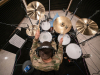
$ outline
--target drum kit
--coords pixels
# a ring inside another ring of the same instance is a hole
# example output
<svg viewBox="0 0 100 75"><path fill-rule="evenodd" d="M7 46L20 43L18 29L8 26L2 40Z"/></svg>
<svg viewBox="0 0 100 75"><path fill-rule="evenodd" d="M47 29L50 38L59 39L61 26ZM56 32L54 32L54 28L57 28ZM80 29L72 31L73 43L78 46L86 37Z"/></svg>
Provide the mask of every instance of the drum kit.
<svg viewBox="0 0 100 75"><path fill-rule="evenodd" d="M70 43L71 39L69 35L67 34L65 33L67 33L71 30L72 26L71 20L68 18L64 16L59 16L61 17L56 18L53 24L53 28L55 31L55 32L59 34L58 39L58 43L62 37L63 38L63 42L62 45L67 45L66 48L66 52L69 57L73 59L78 59L82 54L81 48L79 47L80 46L74 43ZM76 24L77 31L84 35L95 35L98 31L98 26L93 20L85 18L81 18L83 19L79 19ZM29 27L30 28L26 30L27 35L31 36L35 36L36 30L41 27L43 31L43 33L42 31L39 38L40 42L44 43L42 42L46 41L51 42L52 40L52 34L48 31L50 28L50 24L47 20L46 22L42 22L40 26L40 22L39 23L38 25L33 25ZM40 2L34 1L30 3L29 3L27 7L27 14L30 18L34 20L38 20L40 21L40 19L44 17L45 12L45 8L44 7Z"/></svg>

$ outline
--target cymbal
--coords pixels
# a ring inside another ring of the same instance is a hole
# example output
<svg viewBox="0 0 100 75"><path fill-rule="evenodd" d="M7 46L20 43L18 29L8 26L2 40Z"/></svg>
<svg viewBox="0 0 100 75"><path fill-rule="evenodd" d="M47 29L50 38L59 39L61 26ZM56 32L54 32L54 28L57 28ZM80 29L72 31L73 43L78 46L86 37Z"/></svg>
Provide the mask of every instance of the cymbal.
<svg viewBox="0 0 100 75"><path fill-rule="evenodd" d="M31 25L30 27L29 25L29 29L26 30L26 34L29 36L35 36L36 32L38 28L38 25ZM32 26L33 26L33 30L32 27ZM32 31L33 31L33 32L32 33Z"/></svg>
<svg viewBox="0 0 100 75"><path fill-rule="evenodd" d="M27 14L31 19L35 20L39 20L40 15L42 19L43 16L44 17L45 12L45 8L44 7L41 3L37 1L32 1L34 2L29 3L27 7Z"/></svg>
<svg viewBox="0 0 100 75"><path fill-rule="evenodd" d="M56 18L53 24L54 30L58 33L64 34L70 31L72 26L70 19L66 18L68 17L61 16L61 17Z"/></svg>
<svg viewBox="0 0 100 75"><path fill-rule="evenodd" d="M98 31L98 26L93 20L85 18L81 18L83 19L79 19L76 24L76 27L79 32L85 35L93 35L97 33Z"/></svg>

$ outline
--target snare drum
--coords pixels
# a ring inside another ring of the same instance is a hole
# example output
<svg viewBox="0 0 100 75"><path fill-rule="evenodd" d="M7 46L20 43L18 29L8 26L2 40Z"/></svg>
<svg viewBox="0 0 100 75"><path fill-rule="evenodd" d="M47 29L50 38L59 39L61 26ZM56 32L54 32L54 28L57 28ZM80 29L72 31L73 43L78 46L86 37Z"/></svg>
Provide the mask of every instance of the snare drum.
<svg viewBox="0 0 100 75"><path fill-rule="evenodd" d="M69 57L73 59L77 59L81 56L82 52L80 47L76 44L74 43L72 43L67 46L66 47L66 52Z"/></svg>
<svg viewBox="0 0 100 75"><path fill-rule="evenodd" d="M64 34L60 34L58 37L58 43L62 37L63 37L63 40L62 45L66 45L70 43L71 39L69 35L67 34L65 34L64 38L63 35Z"/></svg>
<svg viewBox="0 0 100 75"><path fill-rule="evenodd" d="M51 42L52 40L52 36L50 32L45 32L45 31L41 33L39 38L40 42L44 43L42 42L46 41Z"/></svg>
<svg viewBox="0 0 100 75"><path fill-rule="evenodd" d="M44 30L49 30L51 26L50 27L50 23L46 21L47 22L43 22L41 25L41 28Z"/></svg>

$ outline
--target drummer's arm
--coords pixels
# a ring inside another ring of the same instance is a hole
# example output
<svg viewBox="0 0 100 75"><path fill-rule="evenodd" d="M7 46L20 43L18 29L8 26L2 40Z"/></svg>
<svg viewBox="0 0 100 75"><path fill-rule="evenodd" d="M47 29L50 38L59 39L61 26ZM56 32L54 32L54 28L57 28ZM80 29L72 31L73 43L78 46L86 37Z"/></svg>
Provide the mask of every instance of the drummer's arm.
<svg viewBox="0 0 100 75"><path fill-rule="evenodd" d="M37 49L38 45L38 40L40 33L38 29L35 35L35 39L34 37L33 42L30 52L30 56L31 58L34 54L35 56L35 50Z"/></svg>
<svg viewBox="0 0 100 75"><path fill-rule="evenodd" d="M57 54L58 54L60 61L62 64L63 56L63 48L62 44L63 38L62 38L59 43L58 50Z"/></svg>
<svg viewBox="0 0 100 75"><path fill-rule="evenodd" d="M34 37L33 42L30 52L30 58L34 57L32 56L35 55L35 50L37 49L38 45L38 39L35 39Z"/></svg>

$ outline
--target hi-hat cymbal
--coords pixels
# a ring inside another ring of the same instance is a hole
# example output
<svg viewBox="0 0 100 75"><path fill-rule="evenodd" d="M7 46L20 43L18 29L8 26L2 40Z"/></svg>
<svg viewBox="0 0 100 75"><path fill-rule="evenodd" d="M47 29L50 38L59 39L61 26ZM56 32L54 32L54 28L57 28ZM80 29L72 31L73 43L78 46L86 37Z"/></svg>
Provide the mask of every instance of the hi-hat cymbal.
<svg viewBox="0 0 100 75"><path fill-rule="evenodd" d="M79 32L85 35L93 35L97 33L98 31L98 26L93 20L85 18L81 18L83 19L79 19L76 24L76 27Z"/></svg>
<svg viewBox="0 0 100 75"><path fill-rule="evenodd" d="M62 17L58 17L57 20L56 18L53 24L54 30L58 33L64 34L70 31L72 26L70 19L66 18L68 17L60 16Z"/></svg>
<svg viewBox="0 0 100 75"><path fill-rule="evenodd" d="M26 31L26 34L29 36L35 36L36 32L38 28L38 25L32 25L30 26L29 27ZM33 26L33 29L32 27Z"/></svg>
<svg viewBox="0 0 100 75"><path fill-rule="evenodd" d="M27 7L27 14L31 19L35 20L39 20L40 15L42 19L42 17L43 17L45 13L45 9L43 5L39 2L38 1L34 1L30 3L29 3Z"/></svg>

